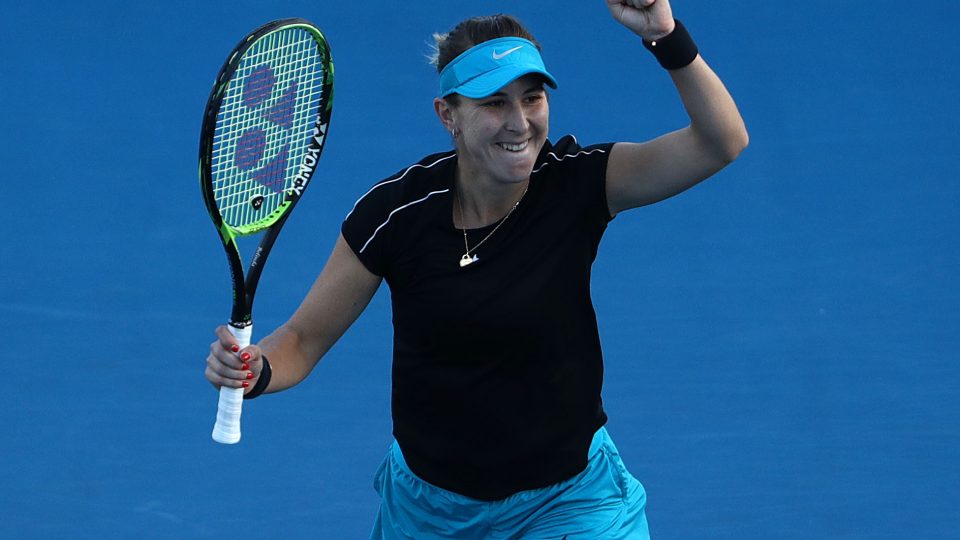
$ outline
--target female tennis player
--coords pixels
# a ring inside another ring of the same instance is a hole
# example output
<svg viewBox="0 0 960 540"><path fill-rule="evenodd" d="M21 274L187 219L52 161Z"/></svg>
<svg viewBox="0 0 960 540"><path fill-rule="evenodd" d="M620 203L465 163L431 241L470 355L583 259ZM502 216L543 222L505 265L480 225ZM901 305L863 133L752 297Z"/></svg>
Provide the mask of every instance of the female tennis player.
<svg viewBox="0 0 960 540"><path fill-rule="evenodd" d="M717 172L746 148L748 137L735 103L673 14L668 0L605 0L614 19L638 35L673 80L691 120L688 126L647 142L580 146L572 136L548 141L549 100L546 88L558 85L543 63L537 42L516 19L502 15L469 19L436 38L440 93L433 103L440 122L453 138L454 150L431 155L375 185L360 198L342 224L341 234L326 265L301 306L286 323L259 343L240 350L225 327L219 327L207 361L206 376L214 386L246 387L247 398L299 384L365 308L384 279L391 290L394 330L392 409L395 440L374 479L382 501L371 538L648 538L644 488L626 469L608 432L601 397L603 366L597 323L590 295L590 272L602 234L617 213L672 197ZM627 92L627 108L639 107L637 92Z"/></svg>

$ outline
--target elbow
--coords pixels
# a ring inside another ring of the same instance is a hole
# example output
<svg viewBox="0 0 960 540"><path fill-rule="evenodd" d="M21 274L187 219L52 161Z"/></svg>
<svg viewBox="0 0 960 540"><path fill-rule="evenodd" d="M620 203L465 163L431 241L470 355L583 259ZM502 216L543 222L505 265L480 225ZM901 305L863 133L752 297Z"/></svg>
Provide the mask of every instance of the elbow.
<svg viewBox="0 0 960 540"><path fill-rule="evenodd" d="M728 156L729 158L729 162L731 162L738 158L742 151L746 149L749 144L749 134L744 126L737 134L734 139L734 143L730 147Z"/></svg>
<svg viewBox="0 0 960 540"><path fill-rule="evenodd" d="M749 144L749 136L743 121L727 123L727 125L703 132L691 124L691 132L697 139L696 145L701 155L712 163L717 169L722 168L737 159L742 152Z"/></svg>
<svg viewBox="0 0 960 540"><path fill-rule="evenodd" d="M731 132L722 138L716 149L716 154L721 162L726 165L736 160L749 144L749 135L745 127L741 124L740 128Z"/></svg>

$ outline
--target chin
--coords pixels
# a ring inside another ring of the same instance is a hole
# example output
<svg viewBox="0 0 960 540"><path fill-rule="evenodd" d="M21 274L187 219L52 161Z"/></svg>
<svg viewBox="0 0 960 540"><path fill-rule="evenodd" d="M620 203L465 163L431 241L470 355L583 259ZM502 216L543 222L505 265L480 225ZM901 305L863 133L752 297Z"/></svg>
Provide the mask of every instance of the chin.
<svg viewBox="0 0 960 540"><path fill-rule="evenodd" d="M512 169L506 172L504 178L507 182L514 183L520 183L529 179L532 173L533 167L533 163L529 167L517 168Z"/></svg>

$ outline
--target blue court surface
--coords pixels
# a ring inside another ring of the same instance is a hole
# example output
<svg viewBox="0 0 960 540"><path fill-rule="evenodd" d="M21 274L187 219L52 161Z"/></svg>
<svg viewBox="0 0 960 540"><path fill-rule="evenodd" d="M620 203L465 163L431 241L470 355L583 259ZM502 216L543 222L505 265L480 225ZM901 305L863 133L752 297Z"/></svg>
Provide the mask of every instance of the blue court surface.
<svg viewBox="0 0 960 540"><path fill-rule="evenodd" d="M201 375L213 328L229 316L230 290L225 259L200 198L196 164L201 117L213 78L229 50L246 32L269 20L296 15L317 22L331 41L337 76L333 121L317 178L278 240L257 295L255 335L262 336L290 315L318 273L352 204L372 183L431 152L447 149L451 143L431 111L437 77L425 60L431 35L471 15L509 12L520 16L544 45L544 58L561 85L552 95L552 139L571 132L583 143L651 138L688 122L669 79L633 35L613 21L602 1L512 2L255 2L65 2L4 2L0 74L2 191L7 202L0 253L0 322L3 356L0 374L0 538L366 538L378 505L371 479L389 444L390 309L387 287L306 382L290 391L247 403L241 443L226 447L210 441L217 394ZM674 1L674 8L739 103L752 144L729 169L679 197L617 217L602 244L592 284L606 358L605 402L611 432L628 466L648 489L648 516L654 538L956 538L960 529L960 234L958 174L959 2L817 1Z"/></svg>

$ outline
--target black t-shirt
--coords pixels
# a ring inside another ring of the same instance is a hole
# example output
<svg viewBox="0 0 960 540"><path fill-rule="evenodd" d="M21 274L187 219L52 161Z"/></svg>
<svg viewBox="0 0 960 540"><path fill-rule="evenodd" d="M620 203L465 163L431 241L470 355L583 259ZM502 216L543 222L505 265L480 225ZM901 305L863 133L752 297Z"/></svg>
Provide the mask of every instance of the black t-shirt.
<svg viewBox="0 0 960 540"><path fill-rule="evenodd" d="M359 200L344 222L341 233L368 270L385 278L392 295L394 344L392 408L394 435L412 471L429 483L475 498L495 501L522 490L543 487L566 479L584 470L592 434L607 421L601 402L603 367L597 322L590 295L591 266L610 217L605 194L605 172L611 144L581 148L572 136L544 146L531 176L528 191L512 215L475 251L479 261L462 268L459 263L464 251L463 231L454 227L452 200L456 153L435 154L375 185ZM492 231L496 224L468 231L470 246L475 246Z"/></svg>

